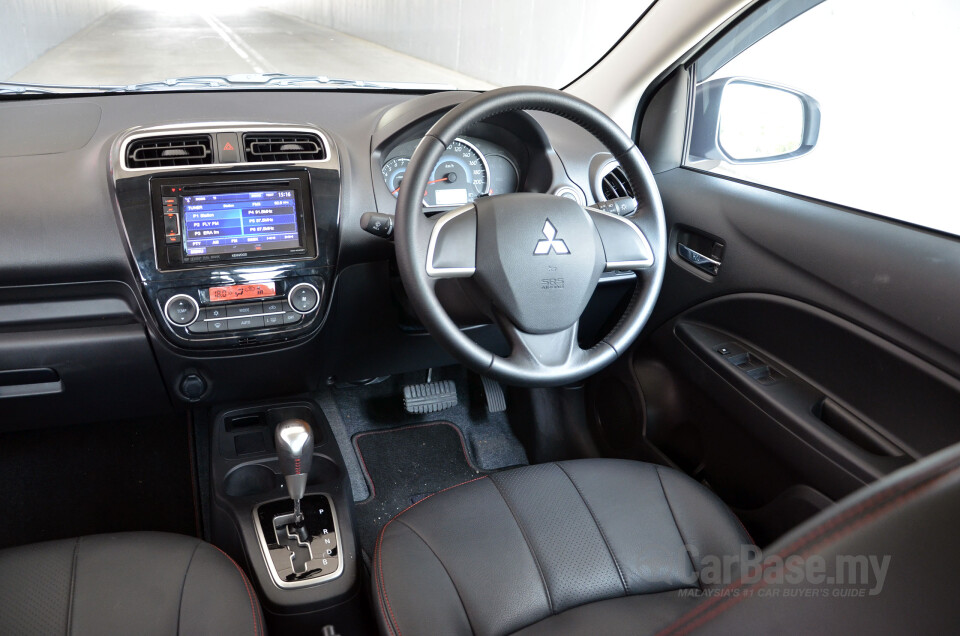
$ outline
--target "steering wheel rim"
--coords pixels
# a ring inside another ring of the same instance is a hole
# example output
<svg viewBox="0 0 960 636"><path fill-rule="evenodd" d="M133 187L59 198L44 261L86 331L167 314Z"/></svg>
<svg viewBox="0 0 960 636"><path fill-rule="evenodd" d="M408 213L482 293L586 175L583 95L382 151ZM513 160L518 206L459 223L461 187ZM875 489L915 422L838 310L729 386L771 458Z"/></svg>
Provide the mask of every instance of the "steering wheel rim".
<svg viewBox="0 0 960 636"><path fill-rule="evenodd" d="M397 201L394 237L400 275L415 313L439 343L468 368L509 384L525 386L555 386L580 381L610 364L632 344L652 312L665 272L667 238L662 205L652 172L632 140L610 118L585 101L553 89L520 86L497 89L478 95L456 106L428 130L410 159ZM601 142L621 165L641 205L631 217L619 217L580 206L570 200L544 194L526 193L478 198L477 202L430 218L422 213L422 193L442 153L468 126L493 116L519 110L548 111L578 124ZM495 318L513 348L508 357L499 356L477 344L457 326L444 309L434 289L438 280L475 276L491 302ZM576 341L579 316L596 287L601 271L617 268L636 270L636 286L621 319L601 341L589 349L581 349ZM552 268L566 276L546 279L542 272ZM539 230L529 237L532 222ZM575 321L566 324L579 306ZM472 257L468 248L472 237L474 248ZM550 217L563 219L562 225Z"/></svg>

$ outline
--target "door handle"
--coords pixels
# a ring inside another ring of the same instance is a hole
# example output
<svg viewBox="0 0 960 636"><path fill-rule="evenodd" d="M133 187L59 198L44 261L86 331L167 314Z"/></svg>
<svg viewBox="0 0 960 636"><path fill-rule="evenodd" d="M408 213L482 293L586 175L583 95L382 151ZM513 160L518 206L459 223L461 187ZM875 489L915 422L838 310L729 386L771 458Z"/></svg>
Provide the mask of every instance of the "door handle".
<svg viewBox="0 0 960 636"><path fill-rule="evenodd" d="M699 231L684 227L678 227L675 237L677 255L685 262L712 276L716 276L720 269L725 248L725 244L721 239L704 234Z"/></svg>
<svg viewBox="0 0 960 636"><path fill-rule="evenodd" d="M716 276L720 268L721 262L698 252L682 243L678 243L677 247L678 255L683 259L696 267L709 274Z"/></svg>

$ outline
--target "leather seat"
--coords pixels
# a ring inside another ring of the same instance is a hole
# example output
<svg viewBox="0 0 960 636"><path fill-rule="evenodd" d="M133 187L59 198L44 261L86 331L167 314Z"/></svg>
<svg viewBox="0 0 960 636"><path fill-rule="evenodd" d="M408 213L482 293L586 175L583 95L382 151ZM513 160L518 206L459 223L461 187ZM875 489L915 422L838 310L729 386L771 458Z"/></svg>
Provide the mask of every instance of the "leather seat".
<svg viewBox="0 0 960 636"><path fill-rule="evenodd" d="M42 634L98 635L111 634L198 634L264 635L263 619L253 588L240 568L220 549L193 537L164 533L138 532L91 536L34 544L0 551L0 633L21 635Z"/></svg>
<svg viewBox="0 0 960 636"><path fill-rule="evenodd" d="M582 633L611 633L617 624L623 633L647 632L693 606L697 599L675 595L677 589L701 590L701 578L687 550L700 556L735 554L751 540L734 515L710 491L678 471L655 465L619 460L582 460L530 466L490 475L439 493L402 512L385 526L378 539L373 563L374 587L381 627L386 634L474 634L555 633L560 626L550 622L559 616L583 627Z"/></svg>
<svg viewBox="0 0 960 636"><path fill-rule="evenodd" d="M381 531L373 562L373 585L381 631L386 634L629 634L866 632L871 633L952 633L960 622L960 608L954 594L960 547L954 535L960 520L960 443L883 478L809 520L756 556L746 533L718 498L681 473L660 466L617 460L583 460L527 467L487 476L428 497L391 520ZM716 566L726 559L731 570L719 577Z"/></svg>

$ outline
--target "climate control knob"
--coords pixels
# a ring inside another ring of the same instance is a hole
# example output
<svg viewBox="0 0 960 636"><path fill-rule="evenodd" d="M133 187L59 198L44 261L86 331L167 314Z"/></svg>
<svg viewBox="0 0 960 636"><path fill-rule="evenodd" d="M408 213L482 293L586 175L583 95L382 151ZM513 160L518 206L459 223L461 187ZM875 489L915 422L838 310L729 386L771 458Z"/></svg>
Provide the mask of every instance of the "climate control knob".
<svg viewBox="0 0 960 636"><path fill-rule="evenodd" d="M320 297L317 288L308 283L298 283L289 291L288 301L293 310L299 313L304 314L311 312L318 306Z"/></svg>
<svg viewBox="0 0 960 636"><path fill-rule="evenodd" d="M185 327L190 325L196 320L199 315L199 306L196 300L190 296L183 294L177 294L169 299L164 306L164 313L168 321L176 326Z"/></svg>

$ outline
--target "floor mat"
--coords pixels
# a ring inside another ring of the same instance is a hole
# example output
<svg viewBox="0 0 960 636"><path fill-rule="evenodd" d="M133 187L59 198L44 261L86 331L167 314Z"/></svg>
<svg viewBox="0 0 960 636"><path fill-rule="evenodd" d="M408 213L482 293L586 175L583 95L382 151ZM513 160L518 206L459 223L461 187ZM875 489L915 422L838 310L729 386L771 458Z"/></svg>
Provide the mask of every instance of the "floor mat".
<svg viewBox="0 0 960 636"><path fill-rule="evenodd" d="M155 530L197 535L197 528L186 422L176 418L158 418L4 433L0 437L0 509L4 520L0 525L0 547L99 533L135 530Z"/></svg>
<svg viewBox="0 0 960 636"><path fill-rule="evenodd" d="M402 397L402 386L425 381L425 372L409 373L393 376L383 381L361 386L346 386L323 390L319 396L319 401L338 441L348 469L355 502L369 499L368 486L349 440L361 433L441 420L455 424L465 439L468 455L478 468L487 472L528 463L524 449L512 431L507 412L489 413L478 391L479 378L469 375L461 365L434 369L433 380L451 380L455 382L458 398L458 404L439 413L427 414L411 414L404 411Z"/></svg>
<svg viewBox="0 0 960 636"><path fill-rule="evenodd" d="M370 486L372 497L356 505L356 520L361 546L371 557L377 536L382 526L398 513L433 493L477 477L485 473L477 469L469 460L463 438L458 428L449 422L435 422L387 430L362 433L355 436L353 442Z"/></svg>

